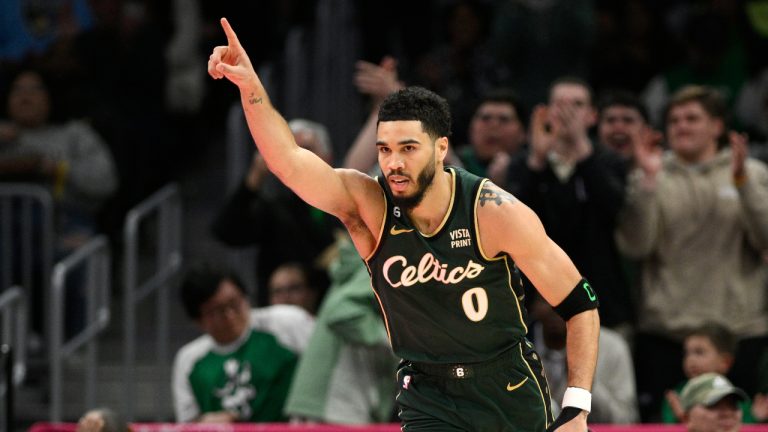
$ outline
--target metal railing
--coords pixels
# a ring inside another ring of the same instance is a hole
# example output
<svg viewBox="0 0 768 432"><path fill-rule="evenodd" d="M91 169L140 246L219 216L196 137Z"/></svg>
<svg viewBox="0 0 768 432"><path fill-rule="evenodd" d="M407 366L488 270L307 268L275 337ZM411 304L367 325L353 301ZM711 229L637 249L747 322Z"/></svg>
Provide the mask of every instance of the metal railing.
<svg viewBox="0 0 768 432"><path fill-rule="evenodd" d="M39 294L49 292L50 274L53 263L54 234L53 219L54 204L49 191L43 187L34 184L20 183L0 183L0 292L16 284L26 289L26 302L29 308L44 307L46 303L35 298L35 286L40 286ZM40 313L42 317L50 316L44 308Z"/></svg>
<svg viewBox="0 0 768 432"><path fill-rule="evenodd" d="M138 304L157 290L156 360L156 369L161 376L167 376L170 360L168 349L169 341L169 282L180 272L182 261L181 238L181 203L178 187L170 183L142 202L128 212L124 229L124 284L123 288L124 326L124 416L129 421L134 419L135 394L136 340L137 335L136 320ZM141 233L140 229L151 216L156 216L155 257L155 266L143 282L138 281L139 275L143 273L140 268L139 257ZM169 382L163 382L157 389L157 401L169 401ZM162 404L157 403L158 420L162 415Z"/></svg>
<svg viewBox="0 0 768 432"><path fill-rule="evenodd" d="M14 372L13 361L13 351L9 345L3 344L0 347L0 432L9 432L13 430L14 424L14 385L12 384Z"/></svg>
<svg viewBox="0 0 768 432"><path fill-rule="evenodd" d="M2 325L2 331L0 334L0 345L7 345L14 348L15 358L12 359L12 381L15 386L21 384L25 377L26 373L26 362L27 324L27 310L26 297L24 291L21 287L14 286L0 294L0 325Z"/></svg>
<svg viewBox="0 0 768 432"><path fill-rule="evenodd" d="M242 183L245 176L251 166L255 145L248 129L242 105L237 101L231 105L227 118L225 139L226 143L227 176L226 195L230 195L235 192ZM250 247L232 248L226 251L227 255L227 260L239 274L243 281L245 286L252 290L251 294L255 297L257 290L263 288L258 286L255 266L260 248L251 245Z"/></svg>
<svg viewBox="0 0 768 432"><path fill-rule="evenodd" d="M61 421L63 381L63 361L81 347L87 345L85 369L85 406L94 407L96 400L96 387L98 335L105 330L110 320L111 282L111 257L108 240L104 235L98 235L54 266L50 294L50 303L51 319L49 324L50 348L49 352L51 373L50 379L51 393L50 420L55 422ZM65 315L65 300L68 278L73 272L80 269L84 269L82 282L85 287L86 309L86 322L83 329L68 340L64 341Z"/></svg>

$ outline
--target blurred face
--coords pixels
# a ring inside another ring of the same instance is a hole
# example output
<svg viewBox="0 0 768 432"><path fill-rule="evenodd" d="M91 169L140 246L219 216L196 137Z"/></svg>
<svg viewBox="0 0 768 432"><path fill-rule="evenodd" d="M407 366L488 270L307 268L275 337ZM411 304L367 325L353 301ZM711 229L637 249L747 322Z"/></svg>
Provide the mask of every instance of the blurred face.
<svg viewBox="0 0 768 432"><path fill-rule="evenodd" d="M669 111L667 119L667 138L670 148L681 158L689 162L703 162L714 156L717 151L717 139L723 133L724 125L722 121L709 115L699 102L693 101L674 106Z"/></svg>
<svg viewBox="0 0 768 432"><path fill-rule="evenodd" d="M730 355L719 352L710 339L704 336L695 335L687 337L684 344L684 358L683 365L684 373L689 379L709 372L716 372L722 374L726 374L730 366Z"/></svg>
<svg viewBox="0 0 768 432"><path fill-rule="evenodd" d="M10 117L14 122L23 127L32 128L42 125L47 121L50 109L50 104L48 92L40 76L34 72L24 72L17 77L12 84L10 90L7 109Z"/></svg>
<svg viewBox="0 0 768 432"><path fill-rule="evenodd" d="M626 159L632 158L633 152L633 139L640 136L640 132L646 125L641 115L636 109L626 106L617 105L607 107L601 114L598 126L598 134L601 143L619 154Z"/></svg>
<svg viewBox="0 0 768 432"><path fill-rule="evenodd" d="M386 178L394 199L395 204L406 210L416 207L421 201L432 184L438 165L442 168L442 164L447 148L447 138L443 137L433 140L422 128L420 121L390 121L379 123L377 143L379 164L382 172Z"/></svg>
<svg viewBox="0 0 768 432"><path fill-rule="evenodd" d="M564 83L555 86L551 91L549 101L548 120L553 124L563 126L564 110L573 110L574 121L581 125L585 131L596 123L596 113L591 103L591 99L588 89L578 84Z"/></svg>
<svg viewBox="0 0 768 432"><path fill-rule="evenodd" d="M248 328L250 319L250 309L244 294L238 289L234 283L228 280L221 281L216 292L212 297L202 304L200 308L201 314L199 322L204 331L208 334L219 344L229 344L238 339Z"/></svg>
<svg viewBox="0 0 768 432"><path fill-rule="evenodd" d="M525 130L513 106L502 102L487 102L480 105L472 119L470 126L470 141L479 159L485 161L492 159L497 152L505 151L511 154L516 152L523 144L525 139Z"/></svg>
<svg viewBox="0 0 768 432"><path fill-rule="evenodd" d="M269 300L270 304L284 304L295 305L303 308L310 313L314 313L316 307L317 297L316 292L310 287L301 270L295 267L289 266L283 266L275 270L269 280Z"/></svg>
<svg viewBox="0 0 768 432"><path fill-rule="evenodd" d="M735 432L739 431L742 423L742 413L737 404L735 399L731 396L722 399L714 405L710 407L706 407L702 405L697 405L690 409L687 415L687 427L690 432Z"/></svg>

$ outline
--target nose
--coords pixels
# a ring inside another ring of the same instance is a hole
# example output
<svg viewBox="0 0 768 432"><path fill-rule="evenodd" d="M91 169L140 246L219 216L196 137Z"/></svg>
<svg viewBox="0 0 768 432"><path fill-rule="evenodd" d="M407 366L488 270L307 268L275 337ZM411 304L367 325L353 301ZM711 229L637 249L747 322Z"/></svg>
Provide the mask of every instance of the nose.
<svg viewBox="0 0 768 432"><path fill-rule="evenodd" d="M389 171L396 171L400 170L404 168L404 162L402 157L396 154L392 154L386 161L386 165Z"/></svg>

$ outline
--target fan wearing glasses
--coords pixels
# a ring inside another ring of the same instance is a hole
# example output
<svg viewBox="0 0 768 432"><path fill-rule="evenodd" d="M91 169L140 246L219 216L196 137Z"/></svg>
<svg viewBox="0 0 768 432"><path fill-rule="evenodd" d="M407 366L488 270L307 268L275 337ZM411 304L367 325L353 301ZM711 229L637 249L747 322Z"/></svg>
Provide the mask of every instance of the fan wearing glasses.
<svg viewBox="0 0 768 432"><path fill-rule="evenodd" d="M238 421L249 422L272 422L285 420L282 411L298 358L303 351L314 327L314 318L301 307L290 305L278 305L251 309L244 286L237 274L225 268L204 264L190 270L181 285L181 300L187 314L205 334L183 346L177 353L173 367L172 384L176 422L228 423Z"/></svg>

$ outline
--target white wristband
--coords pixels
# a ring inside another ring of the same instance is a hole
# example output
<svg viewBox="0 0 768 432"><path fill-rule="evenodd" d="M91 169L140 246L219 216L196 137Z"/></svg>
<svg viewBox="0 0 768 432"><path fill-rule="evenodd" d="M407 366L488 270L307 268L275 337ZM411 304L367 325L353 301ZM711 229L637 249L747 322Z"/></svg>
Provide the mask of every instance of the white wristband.
<svg viewBox="0 0 768 432"><path fill-rule="evenodd" d="M591 412L591 401L592 397L590 391L577 387L567 387L563 398L562 407L573 407L581 409L587 412Z"/></svg>

